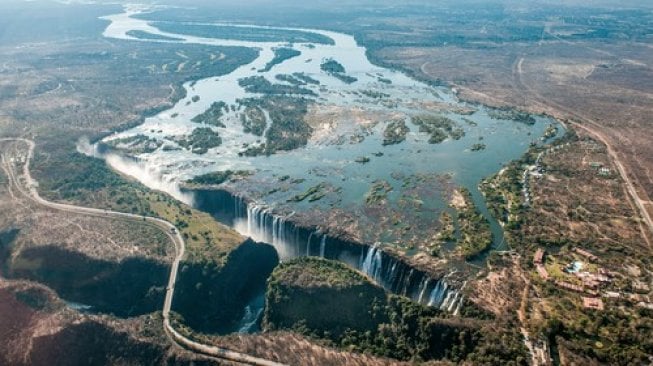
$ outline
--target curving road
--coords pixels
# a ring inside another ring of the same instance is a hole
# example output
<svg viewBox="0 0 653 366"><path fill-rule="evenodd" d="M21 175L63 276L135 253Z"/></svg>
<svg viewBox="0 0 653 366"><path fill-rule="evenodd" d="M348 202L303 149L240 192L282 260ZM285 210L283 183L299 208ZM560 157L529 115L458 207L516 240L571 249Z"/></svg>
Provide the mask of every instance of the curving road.
<svg viewBox="0 0 653 366"><path fill-rule="evenodd" d="M172 223L159 218L93 208L78 206L47 201L40 196L37 189L38 185L31 175L29 169L35 145L32 140L21 138L0 138L0 142L19 141L28 144L28 151L23 168L22 176L26 182L21 183L20 178L16 176L13 165L2 155L2 163L8 175L9 180L24 196L38 204L57 210L99 217L109 217L132 220L145 221L162 229L175 245L175 257L171 267L162 313L164 330L171 341L181 347L202 355L249 365L272 366L279 366L283 364L242 353L214 346L198 343L187 338L175 330L170 323L170 313L179 264L185 253L185 242L181 234Z"/></svg>

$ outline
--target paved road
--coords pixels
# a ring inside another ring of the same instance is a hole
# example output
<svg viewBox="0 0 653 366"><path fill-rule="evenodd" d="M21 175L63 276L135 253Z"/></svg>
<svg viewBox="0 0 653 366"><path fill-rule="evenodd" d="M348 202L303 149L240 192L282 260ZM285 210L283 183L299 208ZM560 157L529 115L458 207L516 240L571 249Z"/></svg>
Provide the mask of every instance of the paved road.
<svg viewBox="0 0 653 366"><path fill-rule="evenodd" d="M2 162L6 167L10 182L14 184L19 191L29 199L41 205L63 211L99 217L108 217L132 220L145 221L162 229L174 243L176 253L171 268L162 312L164 330L172 342L182 347L203 355L250 365L273 366L278 366L282 364L226 349L199 343L184 337L171 326L169 318L179 264L185 253L185 242L183 237L173 224L159 218L86 207L78 206L47 201L40 196L37 190L38 184L31 176L30 165L35 145L31 140L19 138L0 138L0 142L15 141L20 141L28 144L28 151L23 168L22 176L26 182L21 182L14 172L14 166L2 155Z"/></svg>

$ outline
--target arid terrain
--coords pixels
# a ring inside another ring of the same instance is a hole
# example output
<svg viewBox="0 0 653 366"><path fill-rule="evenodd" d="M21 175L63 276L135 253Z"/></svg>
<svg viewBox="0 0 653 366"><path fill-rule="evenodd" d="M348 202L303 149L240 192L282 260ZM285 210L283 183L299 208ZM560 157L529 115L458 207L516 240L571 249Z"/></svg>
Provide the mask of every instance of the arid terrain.
<svg viewBox="0 0 653 366"><path fill-rule="evenodd" d="M560 119L578 123L604 139L613 149L625 168L643 205L652 214L651 199L653 192L653 153L649 139L650 112L653 107L653 70L649 60L653 57L653 46L641 43L601 43L582 41L575 42L558 40L550 36L542 41L532 44L517 44L478 49L451 47L427 48L390 48L379 51L379 56L389 62L414 70L416 74L428 79L447 82L458 91L459 98L489 105L516 107L536 113L545 113Z"/></svg>
<svg viewBox="0 0 653 366"><path fill-rule="evenodd" d="M353 272L368 282L384 295L395 291L393 306L372 302L361 317L348 317L336 295L321 303L308 274L294 290L276 299L291 316L331 306L319 316L342 311L346 330L340 338L300 320L265 329L262 319L281 282L271 274L286 263L273 246L284 220L237 200L209 202L206 206L225 206L247 216L244 225L261 224L273 227L270 244L247 239L214 212L180 200L111 166L84 148L112 134L133 128L193 95L195 82L223 77L259 58L262 48L172 42L143 32L138 41L102 36L109 21L98 17L128 10L119 5L8 1L6 14L0 16L0 365L94 364L229 365L228 357L250 364L345 365L445 364L532 365L641 365L653 363L653 116L653 12L640 3L573 2L459 1L351 1L306 3L259 1L236 6L225 2L170 8L163 7L137 16L175 28L174 22L222 22L320 29L351 34L374 66L397 70L429 86L450 87L457 105L416 99L408 107L469 116L477 112L513 116L511 123L537 124L531 114L553 116L554 138L527 137L521 158L508 160L477 184L501 237L500 250L491 250L493 234L466 190L453 186L451 174L431 183L446 194L447 213L423 218L378 216L392 190L381 180L362 193L373 215L357 224L377 234L369 247L356 246ZM301 102L278 90L298 90L317 80L288 73L267 84L274 104L283 100L279 135L312 142L348 140L332 131L349 127L362 136L383 123L395 121L384 133L383 147L402 144L429 129L412 125L408 135L397 119L407 113L382 96L393 81L370 74L380 88L363 93L390 110ZM312 219L333 225L327 232L306 230L299 246L307 255L320 256L313 268L297 260L296 274L311 268L328 280L318 283L326 293L337 293L340 273L324 269L335 264L324 255L334 248L335 233L357 219L356 211L344 209ZM282 36L288 53L298 33L255 28L252 34L224 26L233 38ZM242 121L245 128L258 129L258 137L267 142L265 107L252 105ZM382 226L401 233L395 241L409 261L399 262L376 244L387 236ZM275 176L257 189L273 194L284 185L304 183L300 176ZM249 173L221 171L203 178L228 181L237 189ZM24 170L27 157L27 140L36 144L30 170L39 186L31 186ZM324 185L298 190L296 200L320 200ZM286 114L306 109L306 130L287 122ZM230 111L215 101L218 109L202 113L218 127L221 113ZM358 333L359 320L370 315L380 325ZM491 144L485 135L463 152L473 154ZM331 71L335 85L355 83L349 74ZM273 145L266 153L281 154L298 146ZM257 70L247 66L257 88L266 87ZM371 166L369 157L350 158L353 167ZM151 140L136 136L135 149L148 149ZM277 48L270 68L286 60ZM197 344L182 347L174 331ZM426 189L430 183L417 179L412 190ZM402 240L419 237L419 246L408 245ZM429 236L419 235L418 223L429 229ZM423 272L441 276L416 280ZM356 303L363 294L353 291L350 299ZM449 262L446 253L454 253L458 260ZM77 208L73 210L56 209L58 204Z"/></svg>

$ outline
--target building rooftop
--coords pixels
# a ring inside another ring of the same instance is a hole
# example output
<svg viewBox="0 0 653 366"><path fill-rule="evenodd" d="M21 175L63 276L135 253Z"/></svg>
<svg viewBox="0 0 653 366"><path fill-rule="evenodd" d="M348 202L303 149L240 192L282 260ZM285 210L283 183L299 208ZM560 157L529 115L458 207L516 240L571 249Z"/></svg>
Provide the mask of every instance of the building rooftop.
<svg viewBox="0 0 653 366"><path fill-rule="evenodd" d="M604 308L603 302L600 298L584 297L583 298L583 304L584 308L587 308L599 310L603 310Z"/></svg>

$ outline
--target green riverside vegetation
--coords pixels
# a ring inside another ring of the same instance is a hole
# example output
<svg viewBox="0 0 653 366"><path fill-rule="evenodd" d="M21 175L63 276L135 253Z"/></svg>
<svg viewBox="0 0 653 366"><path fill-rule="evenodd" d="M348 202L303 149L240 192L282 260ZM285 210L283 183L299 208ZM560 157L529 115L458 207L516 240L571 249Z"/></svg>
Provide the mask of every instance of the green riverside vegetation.
<svg viewBox="0 0 653 366"><path fill-rule="evenodd" d="M204 112L192 118L191 121L197 123L201 123L223 128L226 126L219 119L224 115L224 111L228 111L228 106L223 101L219 101L211 104L211 106Z"/></svg>
<svg viewBox="0 0 653 366"><path fill-rule="evenodd" d="M409 361L449 360L455 362L490 363L512 365L525 365L527 356L518 333L510 333L498 328L491 332L488 328L494 326L491 320L451 317L436 309L418 304L400 296L386 294L383 289L371 283L366 277L342 263L319 258L305 257L283 263L274 270L268 282L263 326L265 330L278 330L287 329L306 335L327 345L339 347L346 350Z"/></svg>
<svg viewBox="0 0 653 366"><path fill-rule="evenodd" d="M458 244L462 255L467 259L471 259L486 251L492 245L492 235L489 223L485 217L478 212L471 198L471 194L467 189L461 188L460 191L465 199L466 204L464 208L458 209L458 220L461 236Z"/></svg>
<svg viewBox="0 0 653 366"><path fill-rule="evenodd" d="M274 55L273 59L268 62L262 70L258 70L261 72L266 72L272 69L276 65L280 64L287 60L301 55L301 52L292 48L281 47L273 49Z"/></svg>
<svg viewBox="0 0 653 366"><path fill-rule="evenodd" d="M464 129L460 128L457 122L447 117L440 115L433 115L423 114L423 115L412 116L412 122L419 127L419 131L430 135L428 142L432 144L437 144L442 142L448 138L458 140L465 135Z"/></svg>

